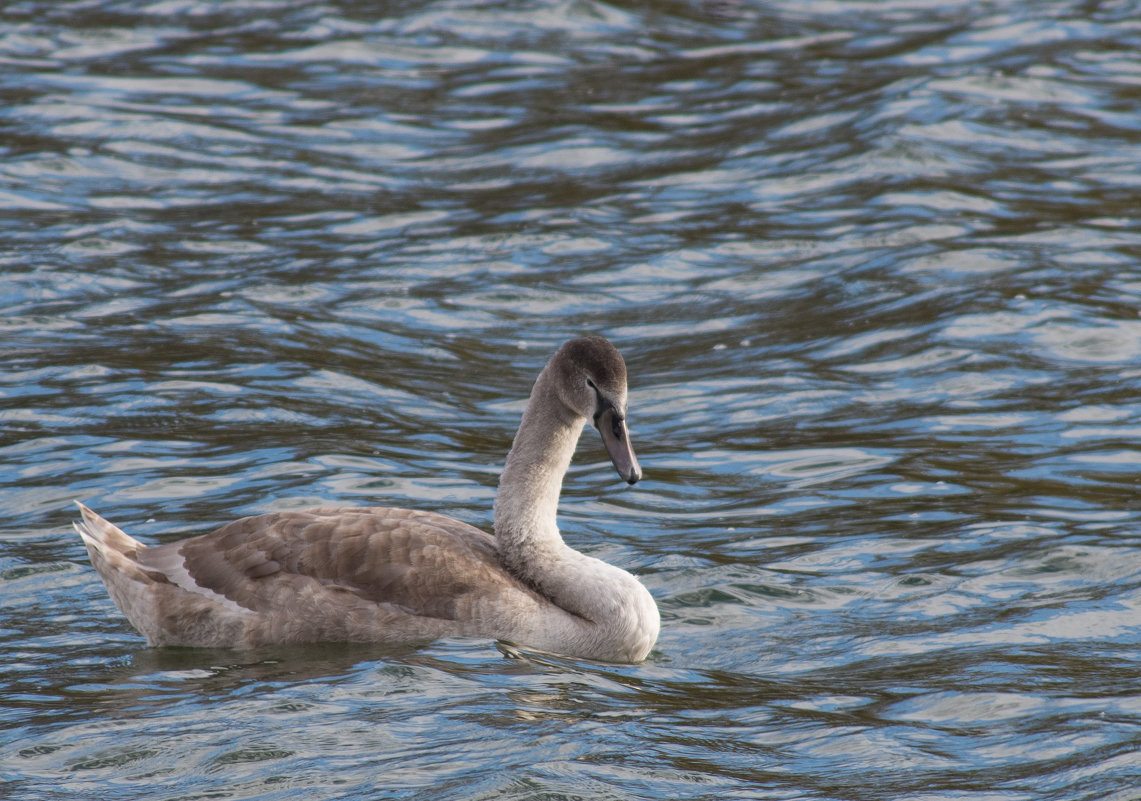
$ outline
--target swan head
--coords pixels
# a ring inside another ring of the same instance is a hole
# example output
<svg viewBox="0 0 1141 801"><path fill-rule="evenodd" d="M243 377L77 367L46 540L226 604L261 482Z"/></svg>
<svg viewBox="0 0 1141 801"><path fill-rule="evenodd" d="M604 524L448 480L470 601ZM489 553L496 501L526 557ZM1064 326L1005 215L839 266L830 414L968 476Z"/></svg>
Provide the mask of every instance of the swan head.
<svg viewBox="0 0 1141 801"><path fill-rule="evenodd" d="M626 420L627 398L627 375L625 363L617 349L603 337L584 337L568 341L560 348L552 361L557 373L557 391L562 402L574 413L589 420L599 432L614 466L621 478L630 485L640 480L642 473L630 440Z"/></svg>

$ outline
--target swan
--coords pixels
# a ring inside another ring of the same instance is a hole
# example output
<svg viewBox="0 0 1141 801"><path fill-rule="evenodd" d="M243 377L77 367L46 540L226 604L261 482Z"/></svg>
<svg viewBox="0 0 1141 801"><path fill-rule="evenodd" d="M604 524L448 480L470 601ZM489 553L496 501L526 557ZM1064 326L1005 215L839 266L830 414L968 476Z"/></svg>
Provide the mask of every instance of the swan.
<svg viewBox="0 0 1141 801"><path fill-rule="evenodd" d="M238 519L213 532L160 546L145 546L77 501L83 519L74 525L113 601L150 645L251 648L271 644L327 642L419 643L450 636L489 638L530 649L614 663L643 661L656 641L660 626L659 611L649 591L630 573L566 546L555 521L562 482L587 419L593 422L621 479L633 485L642 473L628 435L626 366L618 350L603 337L582 337L563 343L538 375L501 475L494 507L494 537L473 526L436 513L384 507L327 507L270 513Z"/></svg>

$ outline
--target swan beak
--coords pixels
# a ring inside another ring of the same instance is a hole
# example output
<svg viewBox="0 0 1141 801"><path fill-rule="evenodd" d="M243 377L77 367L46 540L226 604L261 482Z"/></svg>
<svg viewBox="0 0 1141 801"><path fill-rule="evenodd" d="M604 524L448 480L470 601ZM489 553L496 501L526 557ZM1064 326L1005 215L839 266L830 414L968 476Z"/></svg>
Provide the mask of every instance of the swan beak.
<svg viewBox="0 0 1141 801"><path fill-rule="evenodd" d="M595 417L595 425L601 436L613 464L621 478L632 485L642 478L641 469L629 438L625 420L614 408L607 408Z"/></svg>

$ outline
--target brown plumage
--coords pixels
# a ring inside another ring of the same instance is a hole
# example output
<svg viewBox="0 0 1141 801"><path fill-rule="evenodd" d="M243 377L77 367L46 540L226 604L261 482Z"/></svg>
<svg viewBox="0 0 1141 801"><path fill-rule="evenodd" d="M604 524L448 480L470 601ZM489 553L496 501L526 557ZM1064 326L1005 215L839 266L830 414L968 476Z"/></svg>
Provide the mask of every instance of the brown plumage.
<svg viewBox="0 0 1141 801"><path fill-rule="evenodd" d="M502 476L495 511L496 536L440 514L387 507L318 508L242 518L206 535L156 547L142 545L80 503L83 520L76 527L114 601L152 645L251 646L263 644L330 641L417 642L444 636L490 637L545 650L621 662L643 659L658 635L658 612L648 592L630 574L570 549L563 543L555 522L560 485L584 421L592 417L622 478L633 484L641 475L625 428L626 370L619 353L604 339L593 337L570 341L554 355L537 381Z"/></svg>

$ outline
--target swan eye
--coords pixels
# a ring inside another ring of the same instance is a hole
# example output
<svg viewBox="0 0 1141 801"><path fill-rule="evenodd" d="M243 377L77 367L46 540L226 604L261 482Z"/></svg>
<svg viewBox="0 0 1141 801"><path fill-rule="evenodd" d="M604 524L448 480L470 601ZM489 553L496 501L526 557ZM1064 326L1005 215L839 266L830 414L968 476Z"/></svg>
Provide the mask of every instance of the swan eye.
<svg viewBox="0 0 1141 801"><path fill-rule="evenodd" d="M595 384L589 377L586 380L587 385L592 389L596 397L596 418L603 411L607 404L605 402L601 392Z"/></svg>
<svg viewBox="0 0 1141 801"><path fill-rule="evenodd" d="M624 418L620 417L616 414L612 417L612 430L616 439L621 440L622 438Z"/></svg>

